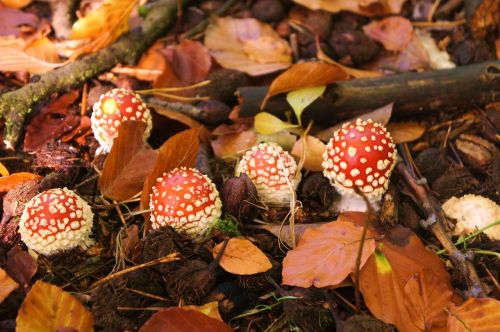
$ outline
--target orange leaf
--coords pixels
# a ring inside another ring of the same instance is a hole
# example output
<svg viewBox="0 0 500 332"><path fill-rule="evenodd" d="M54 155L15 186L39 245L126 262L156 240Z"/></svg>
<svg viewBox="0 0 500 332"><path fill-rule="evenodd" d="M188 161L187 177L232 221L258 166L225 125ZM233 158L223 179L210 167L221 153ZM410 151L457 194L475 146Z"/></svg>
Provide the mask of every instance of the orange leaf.
<svg viewBox="0 0 500 332"><path fill-rule="evenodd" d="M8 297L11 292L19 287L19 286L13 279L9 277L5 271L1 267L0 270L0 303L1 303Z"/></svg>
<svg viewBox="0 0 500 332"><path fill-rule="evenodd" d="M250 129L239 133L223 135L218 137L217 139L211 141L211 145L214 152L215 156L222 158L227 158L234 157L255 145L257 140L256 134L254 130Z"/></svg>
<svg viewBox="0 0 500 332"><path fill-rule="evenodd" d="M441 280L434 275L432 271L426 269L420 273L416 273L406 284L404 288L404 295L406 307L415 325L422 330L431 331L434 326L444 327L446 324L447 315L444 308L449 305L453 294L450 289L443 287Z"/></svg>
<svg viewBox="0 0 500 332"><path fill-rule="evenodd" d="M392 14L396 14L400 12L403 4L406 0L370 0L368 1L364 0L295 0L293 1L306 7L312 10L322 9L322 10L334 13L345 10L368 16Z"/></svg>
<svg viewBox="0 0 500 332"><path fill-rule="evenodd" d="M404 122L390 123L386 126L391 135L393 139L395 144L407 143L414 141L418 139L423 135L425 131L425 127L421 124L414 121L410 121L408 122Z"/></svg>
<svg viewBox="0 0 500 332"><path fill-rule="evenodd" d="M250 275L265 272L272 268L272 264L264 253L249 240L242 238L231 238L228 243L219 264L227 272L239 275ZM223 244L224 243L220 243L213 248L213 256L216 257Z"/></svg>
<svg viewBox="0 0 500 332"><path fill-rule="evenodd" d="M334 286L340 283L351 273L355 271L355 263L359 248L363 228L349 221L337 221L328 223L318 228L306 230L300 239L296 248L289 251L283 261L283 283L289 285L301 287L323 287ZM360 267L362 267L373 252L375 248L375 243L368 231L363 248Z"/></svg>
<svg viewBox="0 0 500 332"><path fill-rule="evenodd" d="M194 332L229 332L233 331L229 326L218 320L210 317L197 311L174 307L173 307L156 313L141 327L140 332L181 332L185 331Z"/></svg>
<svg viewBox="0 0 500 332"><path fill-rule="evenodd" d="M302 156L302 148L304 140L305 142L304 164L303 166L306 170L318 172L324 171L322 165L323 159L323 153L326 147L324 143L317 138L309 135L302 139L298 139L294 145L291 153L298 161Z"/></svg>
<svg viewBox="0 0 500 332"><path fill-rule="evenodd" d="M218 320L223 321L223 320L219 312L218 306L218 302L217 301L213 301L200 306L192 305L186 305L181 307L184 309L193 310L198 311L210 317Z"/></svg>
<svg viewBox="0 0 500 332"><path fill-rule="evenodd" d="M145 122L135 121L126 121L120 126L118 136L114 141L111 150L104 163L104 167L99 182L102 193L107 197L117 201L125 200L130 198L141 191L145 180L153 168L158 154L144 141L144 133L146 126Z"/></svg>
<svg viewBox="0 0 500 332"><path fill-rule="evenodd" d="M32 0L2 0L1 3L6 6L11 8L15 8L18 9L26 6L32 2Z"/></svg>
<svg viewBox="0 0 500 332"><path fill-rule="evenodd" d="M410 21L405 18L397 16L392 16L379 21L374 21L369 24L364 26L363 29L364 33L373 39L383 44L386 50L393 51L400 51L404 50L411 40L413 36L413 27Z"/></svg>
<svg viewBox="0 0 500 332"><path fill-rule="evenodd" d="M93 331L93 326L94 320L92 315L75 297L56 286L41 281L37 281L30 290L19 310L16 322L16 331L23 331L52 332L62 328L72 328L80 332Z"/></svg>
<svg viewBox="0 0 500 332"><path fill-rule="evenodd" d="M149 208L149 201L151 189L162 174L170 171L177 167L194 167L199 148L199 140L200 128L193 128L181 132L168 139L158 150L158 157L155 165L151 173L145 179L142 191L141 200L141 208L145 209Z"/></svg>
<svg viewBox="0 0 500 332"><path fill-rule="evenodd" d="M470 298L458 307L451 307L448 319L447 332L468 332L472 331L477 332L495 332L499 330L500 314L500 301L492 298Z"/></svg>
<svg viewBox="0 0 500 332"><path fill-rule="evenodd" d="M4 193L9 191L19 184L30 180L36 179L40 179L41 177L39 175L27 172L18 172L20 173L15 173L8 176L0 177L0 192L4 192Z"/></svg>
<svg viewBox="0 0 500 332"><path fill-rule="evenodd" d="M348 79L348 74L337 66L332 65L321 62L305 62L292 65L288 70L287 70L274 79L270 86L266 96L263 102L264 106L269 98L278 94L307 87L313 87L330 84L336 81Z"/></svg>

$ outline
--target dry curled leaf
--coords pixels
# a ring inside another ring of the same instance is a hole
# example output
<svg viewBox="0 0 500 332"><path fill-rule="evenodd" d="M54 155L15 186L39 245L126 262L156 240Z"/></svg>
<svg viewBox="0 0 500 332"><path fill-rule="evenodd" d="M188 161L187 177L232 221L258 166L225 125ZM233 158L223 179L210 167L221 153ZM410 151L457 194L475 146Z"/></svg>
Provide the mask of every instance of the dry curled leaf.
<svg viewBox="0 0 500 332"><path fill-rule="evenodd" d="M81 332L88 332L93 331L94 320L92 315L75 297L56 286L38 280L31 288L19 310L16 322L16 331L23 331L52 332L64 328L71 328Z"/></svg>
<svg viewBox="0 0 500 332"><path fill-rule="evenodd" d="M20 173L16 173L6 176L0 177L0 193L5 193L9 191L19 184L30 180L42 178L39 175L27 172L18 172Z"/></svg>
<svg viewBox="0 0 500 332"><path fill-rule="evenodd" d="M249 240L242 238L231 238L228 243L224 251L219 264L223 269L230 273L240 275L251 275L268 271L272 268L271 262L263 252ZM222 242L213 248L213 256L216 257L223 244Z"/></svg>
<svg viewBox="0 0 500 332"><path fill-rule="evenodd" d="M301 287L325 287L338 285L356 269L356 259L361 241L361 237L363 228L349 221L335 221L313 229L307 229L300 239L296 248L289 251L283 261L283 284ZM362 267L375 249L375 243L369 231L363 247L360 266Z"/></svg>
<svg viewBox="0 0 500 332"><path fill-rule="evenodd" d="M143 187L144 181L151 172L156 161L157 153L144 140L144 133L146 126L145 122L135 121L127 121L122 123L119 129L118 136L114 141L111 150L104 163L103 171L99 180L99 185L104 196L119 201L128 199L140 192Z"/></svg>
<svg viewBox="0 0 500 332"><path fill-rule="evenodd" d="M470 298L459 306L450 308L450 314L448 318L447 332L468 332L472 331L483 332L494 332L498 331L500 319L500 301L492 298Z"/></svg>
<svg viewBox="0 0 500 332"><path fill-rule="evenodd" d="M10 293L19 287L19 285L11 278L7 275L6 271L1 268L0 269L0 304L8 297Z"/></svg>
<svg viewBox="0 0 500 332"><path fill-rule="evenodd" d="M231 328L219 320L208 316L198 311L175 307L173 307L156 313L141 327L140 332L181 332L185 331L194 332L229 332L233 331Z"/></svg>
<svg viewBox="0 0 500 332"><path fill-rule="evenodd" d="M408 122L401 122L389 123L386 127L388 131L391 135L393 139L395 144L399 144L411 142L416 140L420 138L424 134L425 130L425 126L419 123L414 121Z"/></svg>
<svg viewBox="0 0 500 332"><path fill-rule="evenodd" d="M211 54L222 67L233 69L245 72L250 75L255 76L266 74L287 68L292 63L291 51L287 42L278 35L271 26L252 18L240 19L229 17L217 18L206 29L204 42Z"/></svg>
<svg viewBox="0 0 500 332"><path fill-rule="evenodd" d="M363 29L364 33L373 39L383 44L385 49L391 51L403 51L413 37L413 27L411 23L408 19L398 16L392 16L378 21L374 21L369 24L364 26Z"/></svg>

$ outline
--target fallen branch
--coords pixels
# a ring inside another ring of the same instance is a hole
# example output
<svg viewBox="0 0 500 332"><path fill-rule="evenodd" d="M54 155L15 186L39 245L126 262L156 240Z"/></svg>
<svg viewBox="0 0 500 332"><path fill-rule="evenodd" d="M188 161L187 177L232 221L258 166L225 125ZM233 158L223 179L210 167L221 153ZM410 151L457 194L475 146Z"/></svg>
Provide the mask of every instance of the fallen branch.
<svg viewBox="0 0 500 332"><path fill-rule="evenodd" d="M148 13L141 28L137 31L130 32L108 47L95 53L83 57L77 61L42 75L38 81L27 85L15 91L6 93L0 96L0 114L5 120L4 142L8 148L13 148L19 138L26 115L31 112L35 104L49 97L54 93L64 92L72 87L77 86L120 63L131 64L135 63L141 55L145 51L159 38L165 34L167 30L175 20L178 0L159 0ZM189 0L182 0L183 5Z"/></svg>
<svg viewBox="0 0 500 332"><path fill-rule="evenodd" d="M329 86L323 96L310 105L303 114L302 124L313 120L317 123L331 124L375 109L394 102L393 115L398 116L404 116L413 115L428 111L438 111L457 110L471 106L480 107L492 102L500 101L500 61L479 64L459 67L453 69L432 71L417 73L407 73L375 78L364 78L338 82ZM242 87L237 91L240 98L240 116L252 116L261 111L260 107L269 87ZM283 94L270 99L264 110L279 116L283 116L285 111L289 111L290 107Z"/></svg>

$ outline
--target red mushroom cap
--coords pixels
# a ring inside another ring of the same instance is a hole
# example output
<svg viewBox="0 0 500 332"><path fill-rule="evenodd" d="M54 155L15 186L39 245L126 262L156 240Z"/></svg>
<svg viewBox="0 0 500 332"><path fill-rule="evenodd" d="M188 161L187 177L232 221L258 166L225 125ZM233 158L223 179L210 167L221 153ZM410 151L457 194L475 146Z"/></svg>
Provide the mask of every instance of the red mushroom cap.
<svg viewBox="0 0 500 332"><path fill-rule="evenodd" d="M330 140L323 155L323 162L324 174L341 194L355 194L354 187L357 186L370 200L379 200L387 189L391 173L396 163L397 156L395 146L391 136L381 124L368 120L357 119L354 123L345 123L334 135Z"/></svg>
<svg viewBox="0 0 500 332"><path fill-rule="evenodd" d="M236 169L236 175L243 173L247 174L254 184L257 189L260 198L263 203L278 206L284 206L289 204L291 195L291 190L295 190L300 180L295 181L294 177L297 169L297 164L290 154L279 146L273 143L261 143L246 152L240 161Z"/></svg>
<svg viewBox="0 0 500 332"><path fill-rule="evenodd" d="M150 198L151 217L152 227L158 229L167 225L173 227L176 231L186 233L190 235L200 235L204 233L221 217L221 201L219 197L219 193L210 179L196 169L192 168L176 168L157 179L157 183L153 186Z"/></svg>
<svg viewBox="0 0 500 332"><path fill-rule="evenodd" d="M122 122L130 120L141 121L146 122L147 126L143 138L148 139L152 126L152 120L150 112L146 105L138 95L131 91L124 89L113 89L102 95L99 99L93 106L93 112L91 118L92 129L94 134L100 145L103 152L109 152L113 143L114 138L118 136L118 130Z"/></svg>
<svg viewBox="0 0 500 332"><path fill-rule="evenodd" d="M47 190L33 197L25 206L19 222L19 231L22 241L31 249L45 255L50 255L59 251L71 249L77 247L87 248L94 242L89 238L92 232L93 214L90 207L85 201L72 191L65 188L56 188Z"/></svg>

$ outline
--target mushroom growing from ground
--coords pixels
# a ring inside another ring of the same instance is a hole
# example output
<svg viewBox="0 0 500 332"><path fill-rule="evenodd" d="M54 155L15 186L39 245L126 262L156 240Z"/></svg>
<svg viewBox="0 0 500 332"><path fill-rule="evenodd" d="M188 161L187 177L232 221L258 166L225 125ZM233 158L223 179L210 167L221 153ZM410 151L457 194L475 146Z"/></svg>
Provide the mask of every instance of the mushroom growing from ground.
<svg viewBox="0 0 500 332"><path fill-rule="evenodd" d="M91 118L91 124L93 132L100 145L100 151L105 153L110 151L113 144L113 140L117 137L119 128L122 122L132 120L145 122L147 125L144 135L144 139L148 139L152 126L152 119L150 111L140 97L140 96L129 90L123 89L113 89L100 96L99 100L93 106L93 112Z"/></svg>
<svg viewBox="0 0 500 332"><path fill-rule="evenodd" d="M289 205L292 191L296 189L300 181L300 173L298 179L295 179L295 174L297 170L297 164L290 154L279 146L273 143L261 143L245 153L236 168L236 176L245 173L252 181L257 189L261 202L271 206L285 206Z"/></svg>
<svg viewBox="0 0 500 332"><path fill-rule="evenodd" d="M92 232L93 218L93 214L89 205L80 197L72 191L66 188L56 188L47 190L35 196L26 204L19 221L19 232L21 236L21 240L31 249L44 255L51 255L60 251L72 249L78 247L85 249L92 245L93 241L90 237Z"/></svg>
<svg viewBox="0 0 500 332"><path fill-rule="evenodd" d="M323 174L343 197L337 207L339 211L365 211L367 207L362 198L355 191L356 186L366 196L373 207L378 210L378 203L388 187L389 179L397 159L397 153L392 138L383 125L369 120L358 119L353 123L344 123L342 128L336 131L328 143L323 156Z"/></svg>
<svg viewBox="0 0 500 332"><path fill-rule="evenodd" d="M152 193L150 197L151 219L153 229L158 229L164 226L170 226L180 233L185 233L194 237L205 234L210 228L221 216L221 201L219 197L219 193L210 179L196 169L192 168L177 168L160 176L152 189Z"/></svg>

